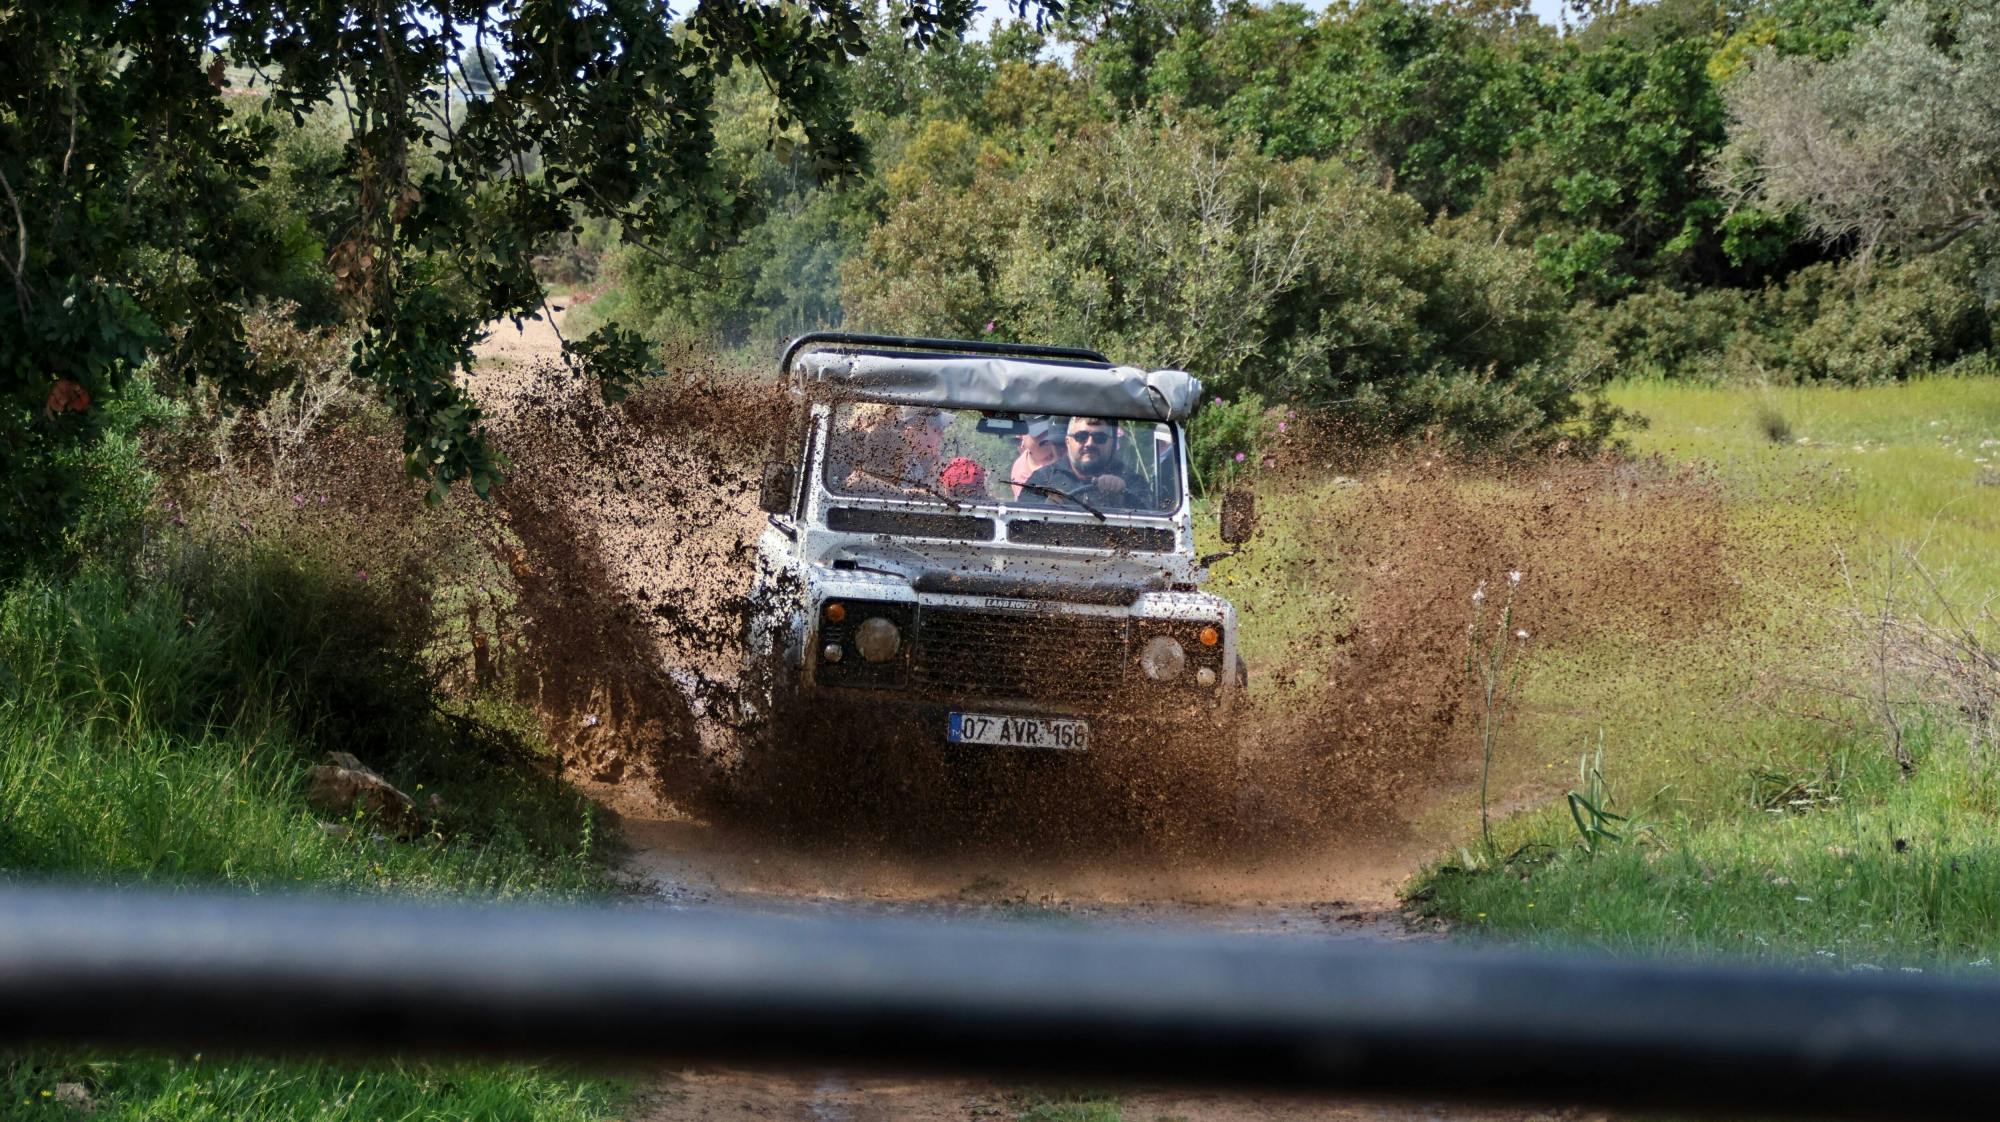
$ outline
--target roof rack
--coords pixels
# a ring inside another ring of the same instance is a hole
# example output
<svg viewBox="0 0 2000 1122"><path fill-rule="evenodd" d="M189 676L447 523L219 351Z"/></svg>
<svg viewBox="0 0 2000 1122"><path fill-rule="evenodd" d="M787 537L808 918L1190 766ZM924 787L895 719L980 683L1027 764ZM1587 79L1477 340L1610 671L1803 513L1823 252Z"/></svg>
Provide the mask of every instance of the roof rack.
<svg viewBox="0 0 2000 1122"><path fill-rule="evenodd" d="M977 354L1009 357L1054 359L1089 362L1110 366L1109 360L1100 352L1089 349L1036 344L898 336L830 331L805 333L789 341L781 353L780 379L789 378L792 362L800 352L810 346L821 344L852 345L911 351L927 351L956 354Z"/></svg>

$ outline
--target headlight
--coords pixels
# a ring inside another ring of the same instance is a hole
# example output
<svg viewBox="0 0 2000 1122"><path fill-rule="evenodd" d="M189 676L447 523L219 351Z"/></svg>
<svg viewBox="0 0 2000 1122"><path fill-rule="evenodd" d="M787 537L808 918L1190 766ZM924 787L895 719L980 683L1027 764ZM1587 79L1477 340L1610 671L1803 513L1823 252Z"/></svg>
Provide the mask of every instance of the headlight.
<svg viewBox="0 0 2000 1122"><path fill-rule="evenodd" d="M1147 677L1157 682L1172 682L1182 674L1186 664L1186 652L1179 642L1169 636L1157 636L1145 643L1139 660L1140 666Z"/></svg>
<svg viewBox="0 0 2000 1122"><path fill-rule="evenodd" d="M856 647L864 658L871 662L885 662L894 658L900 649L900 633L896 626L888 620L878 616L869 618L858 627L854 640Z"/></svg>

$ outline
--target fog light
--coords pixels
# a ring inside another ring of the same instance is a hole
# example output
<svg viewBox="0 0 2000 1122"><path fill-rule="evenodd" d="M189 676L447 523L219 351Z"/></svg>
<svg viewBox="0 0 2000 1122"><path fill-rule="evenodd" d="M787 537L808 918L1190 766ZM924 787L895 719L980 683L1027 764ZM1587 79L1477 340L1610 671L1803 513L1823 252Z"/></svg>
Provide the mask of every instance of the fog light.
<svg viewBox="0 0 2000 1122"><path fill-rule="evenodd" d="M869 661L878 663L887 661L895 657L900 647L900 633L893 623L881 617L871 617L861 624L855 634L855 643L862 656Z"/></svg>
<svg viewBox="0 0 2000 1122"><path fill-rule="evenodd" d="M1215 670L1209 667L1201 667L1197 672L1196 679L1198 684L1204 688L1210 688L1214 686L1217 680L1217 676Z"/></svg>
<svg viewBox="0 0 2000 1122"><path fill-rule="evenodd" d="M1140 667L1147 677L1158 682L1172 682L1180 676L1186 666L1186 654L1180 643L1168 636L1157 636L1146 643L1139 659Z"/></svg>
<svg viewBox="0 0 2000 1122"><path fill-rule="evenodd" d="M836 643L828 643L822 648L822 660L828 663L837 663L841 661L844 653L842 647Z"/></svg>
<svg viewBox="0 0 2000 1122"><path fill-rule="evenodd" d="M844 604L837 602L831 602L824 607L824 614L826 621L834 623L841 623L846 617L846 609Z"/></svg>
<svg viewBox="0 0 2000 1122"><path fill-rule="evenodd" d="M1198 640L1203 647L1214 647L1220 642L1221 634L1217 627L1210 625L1202 628L1198 634Z"/></svg>

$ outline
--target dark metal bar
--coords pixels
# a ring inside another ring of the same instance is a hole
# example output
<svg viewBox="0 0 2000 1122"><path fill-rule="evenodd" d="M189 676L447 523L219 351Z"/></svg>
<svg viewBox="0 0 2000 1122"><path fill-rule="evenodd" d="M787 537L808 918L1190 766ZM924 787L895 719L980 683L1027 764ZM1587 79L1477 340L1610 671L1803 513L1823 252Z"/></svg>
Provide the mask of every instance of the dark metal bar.
<svg viewBox="0 0 2000 1122"><path fill-rule="evenodd" d="M2000 985L1896 974L1830 975L1319 940L878 920L830 921L720 913L506 907L321 898L151 894L0 888L0 1047L60 1043L278 1050L431 1051L789 1062L1348 1092L1850 1117L1961 1118L1989 1116L2000 1099Z"/></svg>
<svg viewBox="0 0 2000 1122"><path fill-rule="evenodd" d="M880 349L1052 359L1109 365L1108 359L1097 350L1037 344L895 336L831 331L805 333L789 341L781 353L780 379L789 378L792 364L798 353L807 347L825 345L875 347Z"/></svg>

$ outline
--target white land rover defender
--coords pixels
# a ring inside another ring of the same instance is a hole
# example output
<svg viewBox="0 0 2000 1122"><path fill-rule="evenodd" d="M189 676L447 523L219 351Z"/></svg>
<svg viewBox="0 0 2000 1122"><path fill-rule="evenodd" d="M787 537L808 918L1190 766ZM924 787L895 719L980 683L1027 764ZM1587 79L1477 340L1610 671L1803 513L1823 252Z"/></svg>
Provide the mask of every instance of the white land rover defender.
<svg viewBox="0 0 2000 1122"><path fill-rule="evenodd" d="M1185 372L1115 367L1096 352L1066 348L815 332L790 342L780 362L790 411L759 497L769 520L757 543L755 579L745 637L745 685L779 740L797 737L804 726L909 735L934 744L1084 751L1104 737L1225 716L1245 686L1234 608L1201 586L1210 558L1196 558L1184 425L1201 400L1200 382ZM1233 545L1249 537L1255 513L1246 492L1223 500L1223 539Z"/></svg>

